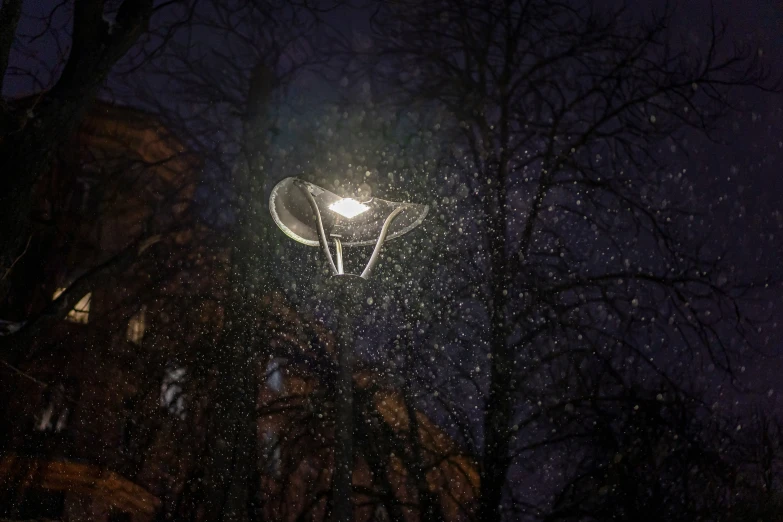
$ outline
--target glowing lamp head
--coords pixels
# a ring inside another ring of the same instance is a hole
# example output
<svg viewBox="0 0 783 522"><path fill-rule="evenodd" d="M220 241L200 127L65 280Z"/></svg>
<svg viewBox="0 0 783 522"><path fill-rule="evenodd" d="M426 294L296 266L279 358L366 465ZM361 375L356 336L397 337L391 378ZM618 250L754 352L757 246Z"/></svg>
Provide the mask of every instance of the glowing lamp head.
<svg viewBox="0 0 783 522"><path fill-rule="evenodd" d="M386 240L392 240L409 232L421 224L428 212L426 205L388 201L377 197L370 197L370 190L359 190L359 195L354 195L355 199L342 197L327 190L297 178L290 177L282 180L271 190L269 208L274 221L283 232L295 241L314 247L320 247L318 215L322 221L323 228L328 242L332 237L339 238L344 247L376 245L385 223L389 216L401 209L389 227ZM316 213L311 202L315 203Z"/></svg>
<svg viewBox="0 0 783 522"><path fill-rule="evenodd" d="M349 198L343 198L331 204L328 208L334 212L346 218L351 219L365 212L370 209L370 207L356 200Z"/></svg>

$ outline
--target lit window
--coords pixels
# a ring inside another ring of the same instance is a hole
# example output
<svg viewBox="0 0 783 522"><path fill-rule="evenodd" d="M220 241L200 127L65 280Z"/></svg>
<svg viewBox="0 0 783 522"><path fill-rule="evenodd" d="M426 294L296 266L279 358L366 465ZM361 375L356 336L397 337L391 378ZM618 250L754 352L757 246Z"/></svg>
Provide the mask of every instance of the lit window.
<svg viewBox="0 0 783 522"><path fill-rule="evenodd" d="M129 321L126 335L128 340L129 341L136 344L140 344L144 336L146 328L146 305L142 305L138 312L131 317Z"/></svg>
<svg viewBox="0 0 783 522"><path fill-rule="evenodd" d="M273 392L280 393L283 389L283 384L284 384L282 371L280 361L276 359L269 360L266 370L266 383L268 388Z"/></svg>
<svg viewBox="0 0 783 522"><path fill-rule="evenodd" d="M52 420L54 416L54 406L50 401L39 414L36 421L36 427L35 425L37 431L49 431L53 426Z"/></svg>
<svg viewBox="0 0 783 522"><path fill-rule="evenodd" d="M185 368L177 367L171 367L166 370L161 387L160 404L164 408L171 414L180 419L184 419L186 414L185 399L183 388L186 372Z"/></svg>
<svg viewBox="0 0 783 522"><path fill-rule="evenodd" d="M35 430L45 432L59 432L64 431L67 427L70 414L69 402L78 392L74 385L67 387L63 383L59 383L44 392L43 402L43 406L35 420Z"/></svg>
<svg viewBox="0 0 783 522"><path fill-rule="evenodd" d="M273 477L277 478L280 476L281 466L281 450L279 437L273 430L269 429L263 433L262 440L262 451L265 464L265 472Z"/></svg>
<svg viewBox="0 0 783 522"><path fill-rule="evenodd" d="M68 312L66 319L71 322L85 324L89 323L89 317L91 301L91 292L88 292L78 301L72 310ZM58 288L54 293L52 299L55 300L65 291L65 288Z"/></svg>

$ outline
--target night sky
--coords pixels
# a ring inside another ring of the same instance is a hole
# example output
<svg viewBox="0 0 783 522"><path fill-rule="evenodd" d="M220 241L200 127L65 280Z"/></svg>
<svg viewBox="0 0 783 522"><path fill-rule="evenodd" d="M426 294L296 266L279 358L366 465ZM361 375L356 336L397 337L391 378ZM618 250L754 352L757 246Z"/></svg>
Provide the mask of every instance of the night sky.
<svg viewBox="0 0 783 522"><path fill-rule="evenodd" d="M774 233L779 239L783 233L781 212L783 212L783 100L779 94L757 93L743 99L748 110L739 117L731 117L720 137L724 145L712 146L704 153L693 158L691 169L697 169L704 182L705 195L713 198L724 196L731 206L742 205L747 213L742 223L728 224L716 223L716 227L726 227L722 233L732 236L737 247L734 253L739 263L757 258L762 249L766 265L780 278L783 274L781 240L761 241L759 237L745 233L744 227L749 226L764 234L766 240ZM783 71L783 2L770 0L744 2L740 0L719 0L714 2L716 15L728 21L728 34L735 38L752 39L760 43L764 56L769 57L775 75ZM748 378L758 371L758 383L768 383L775 392L770 400L778 412L783 408L783 365L780 360L771 359L752 370L748 370ZM709 14L703 2L687 2L683 12L682 24L685 28L698 25ZM779 327L762 336L770 353L783 354L783 328ZM772 315L779 322L783 322L783 299L774 297ZM770 244L776 251L768 251ZM722 215L716 212L716 220Z"/></svg>

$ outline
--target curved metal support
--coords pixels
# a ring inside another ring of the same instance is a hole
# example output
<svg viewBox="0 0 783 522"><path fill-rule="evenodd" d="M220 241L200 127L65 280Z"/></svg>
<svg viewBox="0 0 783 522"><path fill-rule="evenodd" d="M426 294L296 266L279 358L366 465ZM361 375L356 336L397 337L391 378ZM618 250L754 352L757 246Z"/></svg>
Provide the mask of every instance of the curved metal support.
<svg viewBox="0 0 783 522"><path fill-rule="evenodd" d="M314 198L304 183L300 183L299 187L305 194L316 218L320 244L324 252L329 263L332 275L336 275L340 274L332 258L332 256L328 246L328 243L323 226L322 218Z"/></svg>
<svg viewBox="0 0 783 522"><path fill-rule="evenodd" d="M344 275L343 258L343 252L341 240L337 237L333 237L334 243L335 245L336 263L337 270L339 275Z"/></svg>
<svg viewBox="0 0 783 522"><path fill-rule="evenodd" d="M380 252L385 240L389 227L395 218L404 210L404 206L400 206L395 209L386 219L383 226L371 256L363 272L361 273L360 277L367 279L378 260Z"/></svg>

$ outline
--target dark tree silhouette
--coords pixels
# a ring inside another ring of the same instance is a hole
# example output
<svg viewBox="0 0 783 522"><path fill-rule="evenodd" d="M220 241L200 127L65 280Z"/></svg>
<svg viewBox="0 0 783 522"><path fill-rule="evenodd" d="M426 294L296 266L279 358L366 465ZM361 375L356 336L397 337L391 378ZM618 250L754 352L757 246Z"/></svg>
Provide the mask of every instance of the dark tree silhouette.
<svg viewBox="0 0 783 522"><path fill-rule="evenodd" d="M211 194L203 217L224 234L224 247L230 254L228 291L221 304L224 312L222 333L214 349L193 362L199 374L209 375L207 427L201 486L191 491L193 503L202 503L208 520L246 520L260 517L258 435L256 406L259 390L259 362L270 358L269 335L264 335L263 310L269 306L264 296L273 295L279 284L275 278L273 252L276 242L264 196L269 177L281 159L271 151L285 107L284 96L292 81L304 67L321 58L316 45L319 9L307 2L250 1L203 1L197 8L188 27L151 60L140 75L130 77L129 84L134 86L128 96L154 111L205 160L204 188Z"/></svg>
<svg viewBox="0 0 783 522"><path fill-rule="evenodd" d="M143 34L149 36L140 44L151 53L188 16L189 2L177 1L155 3L151 0L122 2L109 5L103 0L58 1L44 7L41 19L26 14L23 0L4 1L0 10L0 101L0 156L7 174L0 200L0 222L4 223L0 236L0 265L3 273L0 279L0 298L4 298L14 263L23 253L31 232L30 221L34 203L33 191L37 183L51 168L54 156L73 133L117 64L139 41ZM138 65L139 57L132 54L125 62ZM35 47L43 41L47 43L44 54Z"/></svg>
<svg viewBox="0 0 783 522"><path fill-rule="evenodd" d="M477 249L464 248L477 262L475 302L485 310L488 381L483 390L480 520L498 520L513 498L507 493L514 459L546 441L536 440L530 427L554 412L535 399L549 386L590 370L569 364L582 352L594 354L594 362L608 365L618 357L633 357L633 364L651 375L665 374L667 362L684 356L691 364L712 364L730 372L739 352L729 348L730 341L748 342L749 318L741 302L754 282L743 283L735 268L724 261L719 243L694 226L698 206L688 178L677 168L676 155L659 154L659 147L711 134L733 107L732 92L743 87L774 91L778 86L752 46L728 48L720 22L707 19L705 38L696 46L679 42L670 31L673 13L670 8L639 19L623 9L599 9L590 3L521 1L505 2L398 2L381 5L373 18L374 46L368 54L384 94L410 110L443 110L450 118L442 127L461 133L450 144L457 176L467 238ZM565 394L554 402L566 407L569 394Z"/></svg>

